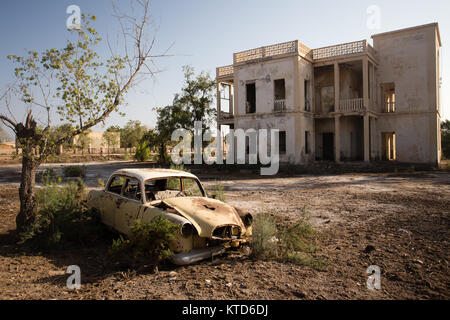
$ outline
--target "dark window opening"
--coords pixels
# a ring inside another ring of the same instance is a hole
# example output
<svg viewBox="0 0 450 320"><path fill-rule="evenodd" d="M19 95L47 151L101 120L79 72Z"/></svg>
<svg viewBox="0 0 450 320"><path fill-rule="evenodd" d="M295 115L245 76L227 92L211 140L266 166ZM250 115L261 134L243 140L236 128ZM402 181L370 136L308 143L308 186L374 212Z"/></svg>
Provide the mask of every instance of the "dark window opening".
<svg viewBox="0 0 450 320"><path fill-rule="evenodd" d="M284 100L285 98L285 81L284 79L274 80L274 90L275 100Z"/></svg>
<svg viewBox="0 0 450 320"><path fill-rule="evenodd" d="M304 97L305 105L304 109L305 111L309 111L311 110L310 95L310 82L309 80L305 80L304 83Z"/></svg>
<svg viewBox="0 0 450 320"><path fill-rule="evenodd" d="M255 83L248 83L246 86L246 112L247 114L256 112L256 88Z"/></svg>
<svg viewBox="0 0 450 320"><path fill-rule="evenodd" d="M286 152L286 132L284 131L280 131L279 134L279 153L281 154L285 154Z"/></svg>
<svg viewBox="0 0 450 320"><path fill-rule="evenodd" d="M309 154L310 152L310 143L309 138L310 140L310 135L309 131L305 131L305 154Z"/></svg>

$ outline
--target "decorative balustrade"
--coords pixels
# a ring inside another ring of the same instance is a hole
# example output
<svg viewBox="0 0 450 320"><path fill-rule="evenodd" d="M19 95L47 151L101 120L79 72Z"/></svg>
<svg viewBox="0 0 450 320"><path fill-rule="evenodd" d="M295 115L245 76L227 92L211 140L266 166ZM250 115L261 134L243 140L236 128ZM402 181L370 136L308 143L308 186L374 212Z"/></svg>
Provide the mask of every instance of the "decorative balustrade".
<svg viewBox="0 0 450 320"><path fill-rule="evenodd" d="M285 99L279 100L274 100L274 111L277 112L281 112L286 110L286 101Z"/></svg>
<svg viewBox="0 0 450 320"><path fill-rule="evenodd" d="M330 46L313 50L313 58L314 60L330 58L343 55L357 54L367 52L374 56L377 54L371 45L365 40L360 40L362 41L358 41L347 43Z"/></svg>
<svg viewBox="0 0 450 320"><path fill-rule="evenodd" d="M220 67L216 69L216 78L229 76L233 75L234 71L233 65L230 65L226 66Z"/></svg>
<svg viewBox="0 0 450 320"><path fill-rule="evenodd" d="M344 112L354 112L363 111L365 110L364 103L364 99L362 98L357 98L355 99L346 99L340 100L339 111Z"/></svg>
<svg viewBox="0 0 450 320"><path fill-rule="evenodd" d="M256 60L271 57L287 54L293 54L297 53L306 56L310 54L312 50L297 40L293 41L276 44L248 50L240 52L234 54L234 63L238 63L243 62Z"/></svg>

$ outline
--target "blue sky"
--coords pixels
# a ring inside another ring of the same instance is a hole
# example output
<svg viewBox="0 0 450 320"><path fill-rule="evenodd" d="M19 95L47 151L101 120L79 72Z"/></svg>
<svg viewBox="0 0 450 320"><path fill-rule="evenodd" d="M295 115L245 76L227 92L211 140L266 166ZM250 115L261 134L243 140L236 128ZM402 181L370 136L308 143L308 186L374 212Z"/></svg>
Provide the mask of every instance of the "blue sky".
<svg viewBox="0 0 450 320"><path fill-rule="evenodd" d="M450 0L411 1L395 0L381 1L371 0L311 1L289 0L272 1L258 0L208 0L161 1L155 0L151 3L154 22L159 26L156 53L172 45L171 56L155 61L162 71L155 80L146 81L128 94L128 105L121 110L127 114L124 118L114 114L107 120L105 127L115 124L122 125L131 119L140 121L150 127L154 126L156 117L153 107L170 104L175 93L179 92L183 82L182 66L190 64L198 71L205 70L215 75L215 67L232 64L232 53L260 46L297 39L311 48L370 38L371 34L439 21L442 43L443 75L442 100L442 117L450 120L450 87L448 83L449 68L447 46L447 40L450 33ZM102 37L117 35L118 30L116 22L112 16L110 0L39 0L1 0L0 8L0 90L14 79L12 63L6 58L8 54L22 55L25 48L40 51L51 47L62 48L70 37L65 24L67 19L66 8L73 4L78 5L82 12L96 15L98 19L94 25ZM381 10L381 28L376 30L369 30L366 24L368 16L366 10L371 5L377 5ZM20 119L23 112L23 107L19 105L13 110ZM106 56L109 52L106 45L100 48L99 55ZM119 5L125 9L129 6L129 1L121 0ZM0 112L5 112L4 106L0 104ZM98 130L105 129L99 126Z"/></svg>

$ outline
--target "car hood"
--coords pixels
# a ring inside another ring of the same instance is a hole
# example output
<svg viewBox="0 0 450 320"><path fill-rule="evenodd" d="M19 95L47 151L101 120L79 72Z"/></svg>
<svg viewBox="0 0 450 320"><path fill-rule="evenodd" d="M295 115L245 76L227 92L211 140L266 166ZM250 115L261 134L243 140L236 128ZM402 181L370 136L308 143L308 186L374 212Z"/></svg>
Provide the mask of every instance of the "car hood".
<svg viewBox="0 0 450 320"><path fill-rule="evenodd" d="M200 197L178 197L163 200L164 203L178 211L181 215L188 219L196 228L200 237L211 237L213 232L216 227L227 225L238 225L244 234L245 228L240 217L232 206L215 199Z"/></svg>

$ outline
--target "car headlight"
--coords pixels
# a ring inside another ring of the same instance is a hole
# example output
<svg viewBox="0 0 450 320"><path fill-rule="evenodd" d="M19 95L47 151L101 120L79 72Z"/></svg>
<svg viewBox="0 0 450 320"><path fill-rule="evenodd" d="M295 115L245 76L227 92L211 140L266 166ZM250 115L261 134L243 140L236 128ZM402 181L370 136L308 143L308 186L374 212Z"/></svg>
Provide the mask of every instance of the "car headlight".
<svg viewBox="0 0 450 320"><path fill-rule="evenodd" d="M193 234L194 230L194 226L193 225L189 223L186 223L182 225L181 230L181 234L184 238L188 238L189 237Z"/></svg>

